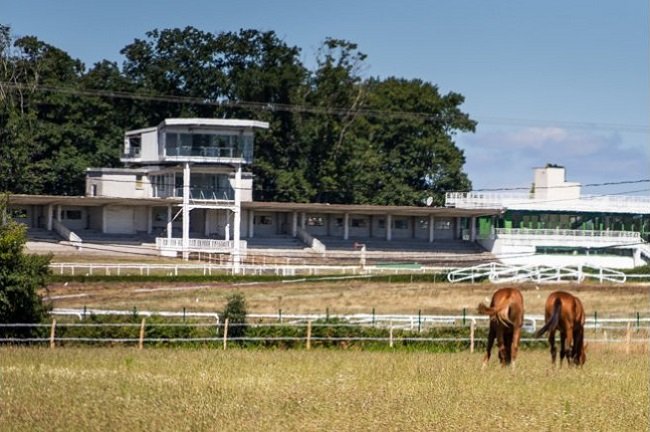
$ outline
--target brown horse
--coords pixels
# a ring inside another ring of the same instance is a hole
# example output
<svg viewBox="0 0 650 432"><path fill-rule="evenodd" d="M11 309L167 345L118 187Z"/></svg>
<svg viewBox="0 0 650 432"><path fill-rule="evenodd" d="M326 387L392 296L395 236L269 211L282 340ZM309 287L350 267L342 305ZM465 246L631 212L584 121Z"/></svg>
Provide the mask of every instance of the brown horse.
<svg viewBox="0 0 650 432"><path fill-rule="evenodd" d="M549 331L549 340L552 362L555 365L557 350L555 346L555 332L558 328L560 332L560 367L564 358L567 357L567 362L570 366L572 362L577 365L582 366L586 360L586 356L584 340L584 331L585 315L583 306L580 300L576 297L569 293L561 291L557 291L550 294L546 302L545 309L545 324L540 330L536 332L536 338Z"/></svg>
<svg viewBox="0 0 650 432"><path fill-rule="evenodd" d="M482 314L486 314L490 316L490 321L488 338L487 343L487 352L484 358L483 367L486 367L491 355L493 344L495 339L497 340L498 352L501 365L506 366L512 364L514 367L519 345L524 316L524 306L522 294L517 288L501 288L494 293L489 308L482 303L478 307L478 312Z"/></svg>

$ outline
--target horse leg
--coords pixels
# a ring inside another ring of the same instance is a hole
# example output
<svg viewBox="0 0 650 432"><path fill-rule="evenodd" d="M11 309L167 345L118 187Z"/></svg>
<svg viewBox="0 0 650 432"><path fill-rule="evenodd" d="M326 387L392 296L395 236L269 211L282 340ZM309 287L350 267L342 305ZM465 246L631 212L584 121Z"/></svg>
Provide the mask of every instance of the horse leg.
<svg viewBox="0 0 650 432"><path fill-rule="evenodd" d="M497 344L499 351L499 357L501 365L505 367L507 364L506 349L506 345L504 335L504 330L502 325L499 325L497 329Z"/></svg>
<svg viewBox="0 0 650 432"><path fill-rule="evenodd" d="M574 361L574 355L573 357L574 348L573 327L568 326L566 330L566 348L565 346L566 351L565 355L567 359L567 363L570 367Z"/></svg>
<svg viewBox="0 0 650 432"><path fill-rule="evenodd" d="M513 335L509 328L508 329L504 331L504 336L505 358L505 365L507 366L511 364L512 360L512 349Z"/></svg>
<svg viewBox="0 0 650 432"><path fill-rule="evenodd" d="M550 347L550 351L552 359L552 365L555 366L556 364L557 353L557 349L555 343L555 332L554 330L549 332L549 337L548 339Z"/></svg>
<svg viewBox="0 0 650 432"><path fill-rule="evenodd" d="M513 331L511 350L512 365L513 369L515 368L515 364L517 357L518 353L518 349L521 335L521 328L517 326L516 326Z"/></svg>
<svg viewBox="0 0 650 432"><path fill-rule="evenodd" d="M484 358L482 368L484 369L486 368L488 363L491 356L491 352L493 347L494 341L496 337L496 330L494 325L492 321L490 321L488 337L487 344L487 351Z"/></svg>
<svg viewBox="0 0 650 432"><path fill-rule="evenodd" d="M560 367L561 369L564 358L566 354L565 346L566 340L566 335L561 329L560 334Z"/></svg>

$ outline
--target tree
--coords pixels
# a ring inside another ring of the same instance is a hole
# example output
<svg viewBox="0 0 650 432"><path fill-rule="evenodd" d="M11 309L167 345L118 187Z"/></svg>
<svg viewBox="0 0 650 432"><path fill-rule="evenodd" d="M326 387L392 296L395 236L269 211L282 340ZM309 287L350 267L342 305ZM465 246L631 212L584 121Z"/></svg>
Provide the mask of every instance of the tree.
<svg viewBox="0 0 650 432"><path fill-rule="evenodd" d="M227 302L222 315L223 321L228 320L230 326L228 331L229 337L235 338L244 336L246 329L245 325L247 312L247 306L245 298L242 293L237 292L227 296Z"/></svg>
<svg viewBox="0 0 650 432"><path fill-rule="evenodd" d="M37 291L46 286L46 278L49 272L50 256L24 254L23 250L26 240L26 227L12 220L7 209L8 196L3 194L0 198L0 323L39 323L46 317L48 309ZM31 333L31 329L18 328L14 329L3 329L4 335L25 335Z"/></svg>

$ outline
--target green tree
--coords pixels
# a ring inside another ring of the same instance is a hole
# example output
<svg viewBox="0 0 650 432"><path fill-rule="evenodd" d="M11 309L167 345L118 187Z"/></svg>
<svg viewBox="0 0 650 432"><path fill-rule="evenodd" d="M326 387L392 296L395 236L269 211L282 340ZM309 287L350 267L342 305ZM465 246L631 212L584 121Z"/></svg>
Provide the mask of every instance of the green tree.
<svg viewBox="0 0 650 432"><path fill-rule="evenodd" d="M229 337L241 337L245 335L246 327L247 304L244 295L241 293L237 292L227 296L227 303L222 314L222 318L225 322L227 318L230 326L228 331Z"/></svg>
<svg viewBox="0 0 650 432"><path fill-rule="evenodd" d="M26 227L12 220L7 210L7 195L2 195L0 199L0 323L39 323L46 317L48 309L37 290L45 288L49 268L50 256L24 254L23 250L26 240ZM1 330L6 336L31 334L31 328L10 328Z"/></svg>

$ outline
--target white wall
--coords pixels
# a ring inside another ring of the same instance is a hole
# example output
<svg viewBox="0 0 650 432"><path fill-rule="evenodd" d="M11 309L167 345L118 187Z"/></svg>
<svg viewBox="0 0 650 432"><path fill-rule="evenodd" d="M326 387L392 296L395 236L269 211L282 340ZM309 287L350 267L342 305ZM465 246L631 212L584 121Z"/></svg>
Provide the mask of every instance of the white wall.
<svg viewBox="0 0 650 432"><path fill-rule="evenodd" d="M159 159L158 154L158 132L155 130L152 131L141 133L141 160L146 161L155 161Z"/></svg>

